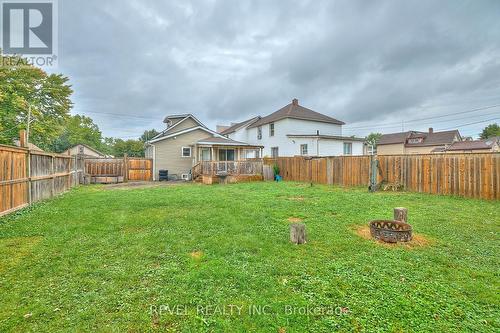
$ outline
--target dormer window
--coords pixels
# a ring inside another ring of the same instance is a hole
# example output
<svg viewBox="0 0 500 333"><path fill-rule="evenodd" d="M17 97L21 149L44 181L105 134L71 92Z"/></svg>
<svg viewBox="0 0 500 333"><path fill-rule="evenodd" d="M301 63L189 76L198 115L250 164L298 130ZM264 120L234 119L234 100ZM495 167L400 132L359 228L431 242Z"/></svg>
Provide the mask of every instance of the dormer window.
<svg viewBox="0 0 500 333"><path fill-rule="evenodd" d="M412 138L408 139L408 144L418 144L423 142L423 138Z"/></svg>

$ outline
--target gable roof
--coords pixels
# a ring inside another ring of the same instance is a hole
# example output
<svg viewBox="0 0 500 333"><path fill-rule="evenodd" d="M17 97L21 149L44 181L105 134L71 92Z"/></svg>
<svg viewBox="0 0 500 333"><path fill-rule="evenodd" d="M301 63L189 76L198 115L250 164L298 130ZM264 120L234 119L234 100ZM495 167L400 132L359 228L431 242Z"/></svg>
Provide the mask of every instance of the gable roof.
<svg viewBox="0 0 500 333"><path fill-rule="evenodd" d="M171 115L166 117L163 122L167 124L170 120L177 119L182 119L173 125L167 128L157 135L151 139L151 141L159 138L165 135L170 132L173 134L172 130L177 126L182 123L187 119L191 119L200 126L206 128L207 128L204 124L199 121L196 117L191 114L185 114L181 115Z"/></svg>
<svg viewBox="0 0 500 333"><path fill-rule="evenodd" d="M284 119L288 118L320 122L329 123L339 125L345 125L345 123L336 119L314 111L299 105L297 99L294 99L291 103L279 110L267 116L262 118L256 122L249 126L249 128L253 128Z"/></svg>
<svg viewBox="0 0 500 333"><path fill-rule="evenodd" d="M220 132L220 134L227 135L235 132L242 127L248 126L252 124L252 123L261 119L260 115L256 117L252 118L242 122L232 125L226 129Z"/></svg>
<svg viewBox="0 0 500 333"><path fill-rule="evenodd" d="M163 122L166 123L172 120L182 118L181 122L182 121L183 121L187 118L191 118L197 123L201 126L206 127L202 122L197 119L194 115L190 114L179 114L177 115L170 115L165 117ZM178 124L177 122L176 124Z"/></svg>
<svg viewBox="0 0 500 333"><path fill-rule="evenodd" d="M201 126L197 126L195 127L194 127L179 131L165 135L149 141L148 144L152 144L166 139L180 135L191 132L195 130L201 130L209 133L217 137L226 138L220 134L213 131L205 127Z"/></svg>
<svg viewBox="0 0 500 333"><path fill-rule="evenodd" d="M465 141L456 142L446 149L448 151L471 150L479 150L490 149L494 147L494 145L499 143L500 137L494 137L487 139L483 140Z"/></svg>
<svg viewBox="0 0 500 333"><path fill-rule="evenodd" d="M450 130L452 131L434 132L424 132L412 131L396 133L386 134L382 135L377 145L398 144L405 144L405 146L414 147L425 146L429 146L451 144L455 141L455 137L461 138L460 134L458 130ZM408 143L408 139L412 138L422 138L424 141L417 143Z"/></svg>

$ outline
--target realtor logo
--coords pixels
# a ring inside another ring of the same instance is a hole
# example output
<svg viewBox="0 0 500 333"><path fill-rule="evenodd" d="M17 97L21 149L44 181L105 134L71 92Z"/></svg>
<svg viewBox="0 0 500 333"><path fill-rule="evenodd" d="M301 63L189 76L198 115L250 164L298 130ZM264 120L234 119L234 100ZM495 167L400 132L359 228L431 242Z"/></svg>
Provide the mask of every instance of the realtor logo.
<svg viewBox="0 0 500 333"><path fill-rule="evenodd" d="M28 1L1 0L2 53L12 55L31 56L35 56L45 57L50 56L52 60L56 60L57 44L57 4L55 0L33 1ZM30 57L31 61L36 64L40 62L36 57Z"/></svg>

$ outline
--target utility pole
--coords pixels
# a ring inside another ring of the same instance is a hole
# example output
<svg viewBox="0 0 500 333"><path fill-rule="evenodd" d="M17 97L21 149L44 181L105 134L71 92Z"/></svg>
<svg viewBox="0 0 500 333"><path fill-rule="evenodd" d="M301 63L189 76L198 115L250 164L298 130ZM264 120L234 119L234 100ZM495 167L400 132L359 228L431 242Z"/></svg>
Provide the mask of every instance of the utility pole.
<svg viewBox="0 0 500 333"><path fill-rule="evenodd" d="M30 128L31 118L31 104L27 104L29 105L28 110L27 124L26 137L26 144L29 145Z"/></svg>
<svg viewBox="0 0 500 333"><path fill-rule="evenodd" d="M406 131L405 130L404 125L404 120L402 120L402 132Z"/></svg>

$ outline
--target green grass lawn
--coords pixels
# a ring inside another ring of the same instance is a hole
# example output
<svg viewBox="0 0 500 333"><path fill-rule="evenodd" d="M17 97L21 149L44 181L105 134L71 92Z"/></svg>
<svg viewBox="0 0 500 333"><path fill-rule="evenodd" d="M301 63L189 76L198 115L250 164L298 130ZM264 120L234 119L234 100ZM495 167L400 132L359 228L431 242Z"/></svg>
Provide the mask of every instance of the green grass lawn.
<svg viewBox="0 0 500 333"><path fill-rule="evenodd" d="M253 183L222 186L193 185L126 190L108 190L101 186L81 187L62 196L0 220L0 332L106 331L123 332L165 331L180 332L376 332L415 332L500 331L499 270L500 203L460 198L406 193L368 193L363 189L348 189L292 183ZM409 207L409 219L415 232L429 241L421 247L386 247L357 235L355 229L373 219L391 218L393 207ZM302 219L307 226L309 242L301 247L289 243L289 218Z"/></svg>

